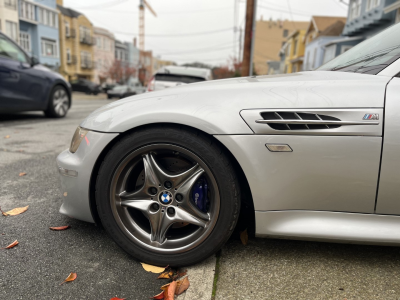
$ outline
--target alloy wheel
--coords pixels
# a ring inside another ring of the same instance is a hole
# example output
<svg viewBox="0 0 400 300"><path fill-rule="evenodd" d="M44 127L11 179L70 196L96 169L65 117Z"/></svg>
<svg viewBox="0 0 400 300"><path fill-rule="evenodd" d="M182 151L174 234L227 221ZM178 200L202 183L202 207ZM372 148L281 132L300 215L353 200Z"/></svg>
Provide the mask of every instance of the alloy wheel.
<svg viewBox="0 0 400 300"><path fill-rule="evenodd" d="M60 88L56 90L53 95L53 107L56 114L60 116L64 116L67 113L69 101L68 96L65 90L61 88Z"/></svg>

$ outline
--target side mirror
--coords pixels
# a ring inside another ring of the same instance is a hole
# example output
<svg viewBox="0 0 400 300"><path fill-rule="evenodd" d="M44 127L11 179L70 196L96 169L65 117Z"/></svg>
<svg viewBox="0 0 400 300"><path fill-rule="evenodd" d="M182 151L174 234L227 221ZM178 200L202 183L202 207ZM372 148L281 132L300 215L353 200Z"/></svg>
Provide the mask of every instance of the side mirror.
<svg viewBox="0 0 400 300"><path fill-rule="evenodd" d="M39 64L40 63L37 57L36 56L32 56L31 59L31 67L32 67Z"/></svg>

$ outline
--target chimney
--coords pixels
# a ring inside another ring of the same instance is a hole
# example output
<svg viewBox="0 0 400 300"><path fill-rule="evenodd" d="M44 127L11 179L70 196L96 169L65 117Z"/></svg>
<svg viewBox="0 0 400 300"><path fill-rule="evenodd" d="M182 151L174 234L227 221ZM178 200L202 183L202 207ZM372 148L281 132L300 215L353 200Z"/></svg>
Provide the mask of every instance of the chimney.
<svg viewBox="0 0 400 300"><path fill-rule="evenodd" d="M56 0L56 4L62 6L63 6L63 0Z"/></svg>
<svg viewBox="0 0 400 300"><path fill-rule="evenodd" d="M137 39L138 38L134 37L133 41L133 45L136 49L137 45Z"/></svg>

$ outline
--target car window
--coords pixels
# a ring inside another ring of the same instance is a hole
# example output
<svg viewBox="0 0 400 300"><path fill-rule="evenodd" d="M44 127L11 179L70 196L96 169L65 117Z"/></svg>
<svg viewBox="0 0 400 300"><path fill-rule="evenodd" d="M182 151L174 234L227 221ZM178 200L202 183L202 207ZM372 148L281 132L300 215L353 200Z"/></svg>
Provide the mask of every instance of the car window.
<svg viewBox="0 0 400 300"><path fill-rule="evenodd" d="M13 43L7 39L0 35L0 56L15 60L26 63L28 62L28 59L24 52L17 46Z"/></svg>
<svg viewBox="0 0 400 300"><path fill-rule="evenodd" d="M370 38L347 51L319 68L318 70L339 71L372 74L377 74L393 62L400 58L400 42L398 38L400 35L400 23L390 27L382 32Z"/></svg>
<svg viewBox="0 0 400 300"><path fill-rule="evenodd" d="M156 74L155 76L155 80L158 81L170 81L174 82L191 83L203 81L205 81L205 78L193 76L184 75L170 74Z"/></svg>

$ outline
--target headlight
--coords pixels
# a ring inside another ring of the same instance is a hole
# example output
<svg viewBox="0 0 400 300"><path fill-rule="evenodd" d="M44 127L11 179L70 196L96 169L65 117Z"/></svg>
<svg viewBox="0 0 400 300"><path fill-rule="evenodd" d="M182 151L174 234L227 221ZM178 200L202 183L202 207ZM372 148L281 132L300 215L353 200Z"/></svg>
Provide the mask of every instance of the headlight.
<svg viewBox="0 0 400 300"><path fill-rule="evenodd" d="M80 144L85 137L86 135L89 131L80 127L78 127L75 132L73 136L69 150L71 153L75 153L77 150Z"/></svg>

